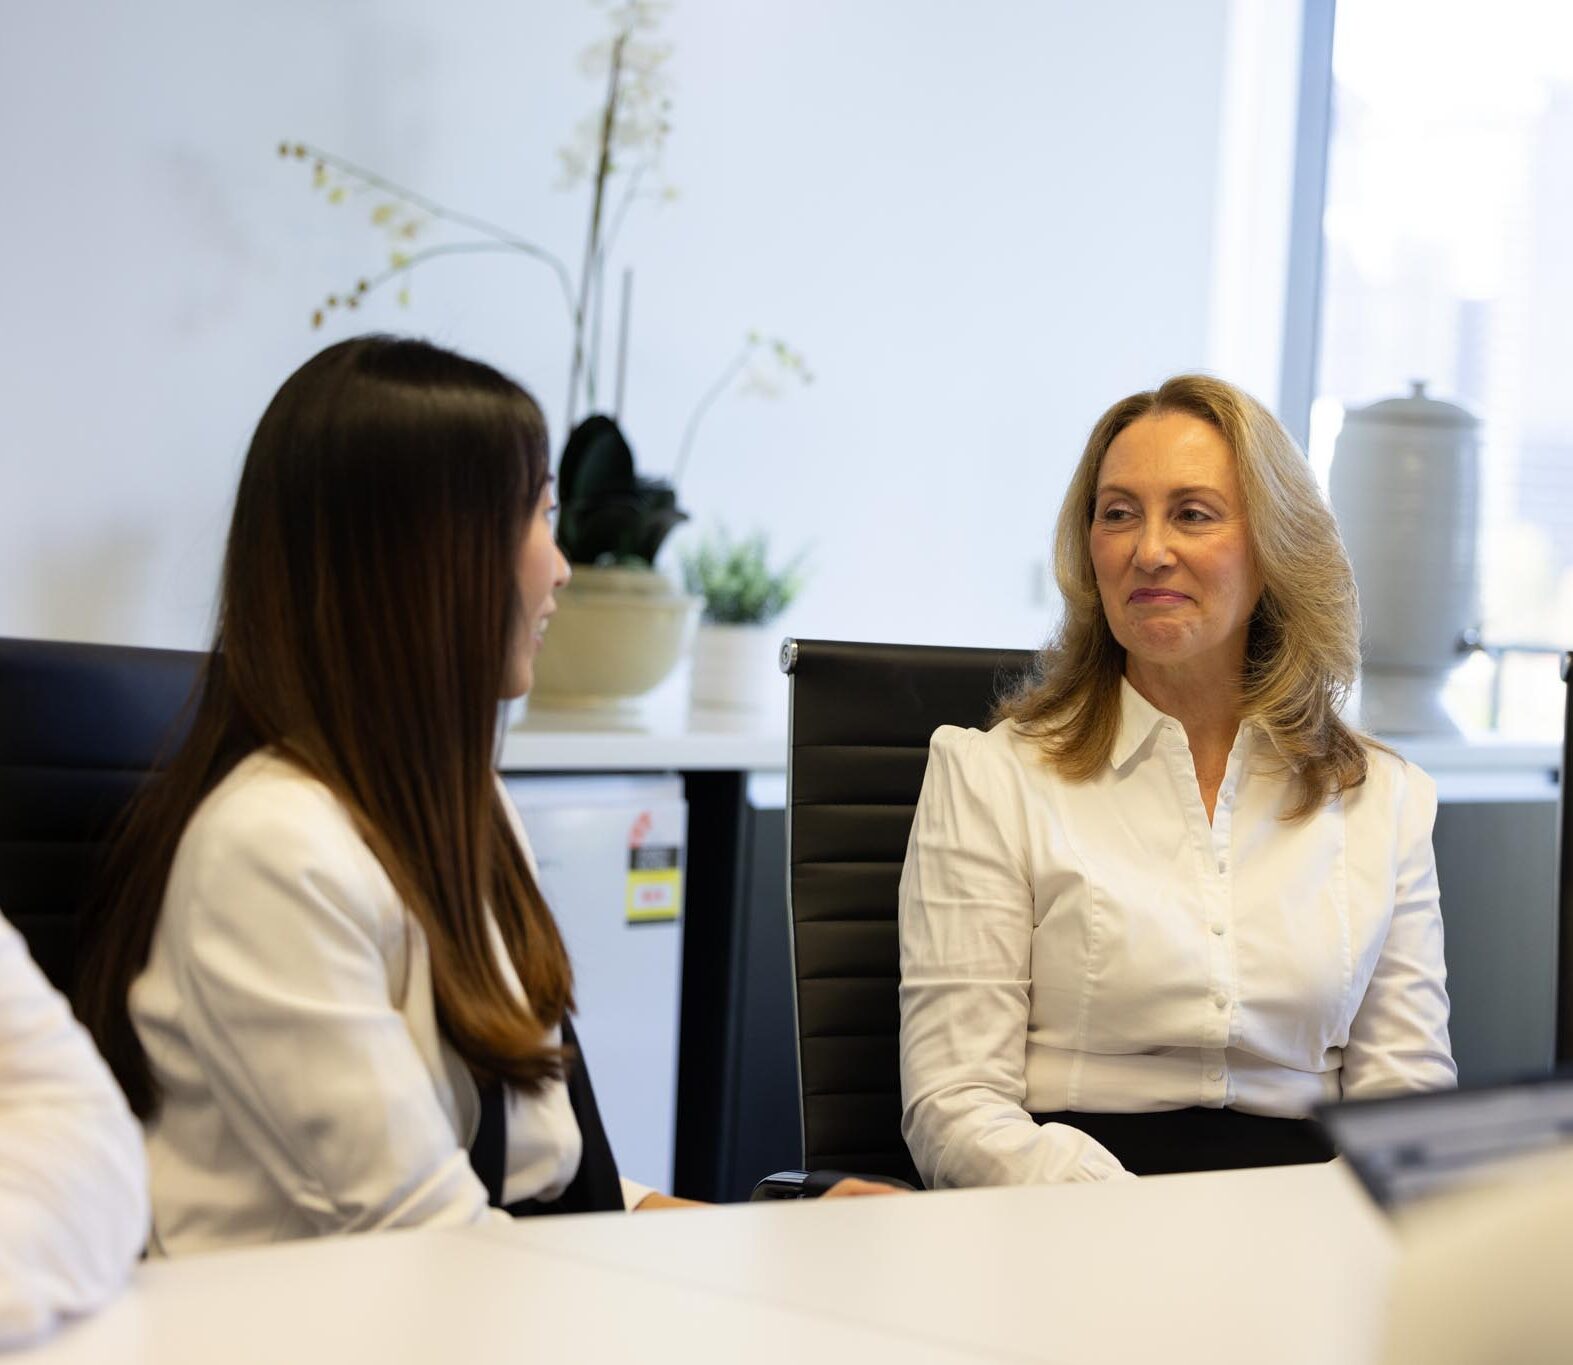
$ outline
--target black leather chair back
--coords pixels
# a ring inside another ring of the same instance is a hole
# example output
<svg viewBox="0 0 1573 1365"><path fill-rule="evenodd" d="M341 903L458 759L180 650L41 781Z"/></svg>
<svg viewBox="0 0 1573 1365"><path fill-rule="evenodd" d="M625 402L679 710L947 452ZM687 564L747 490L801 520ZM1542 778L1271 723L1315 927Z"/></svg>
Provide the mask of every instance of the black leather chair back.
<svg viewBox="0 0 1573 1365"><path fill-rule="evenodd" d="M985 727L994 702L1017 683L1034 661L1029 652L789 639L783 647L782 667L789 673L788 890L793 939L805 1166L899 1177L920 1184L900 1131L897 891L911 823L925 770L930 736L940 724Z"/></svg>
<svg viewBox="0 0 1573 1365"><path fill-rule="evenodd" d="M1573 779L1573 652L1562 658L1562 675L1566 688L1564 737L1559 791L1558 952L1556 1039L1555 1059L1558 1066L1573 1065L1573 803L1568 788Z"/></svg>
<svg viewBox="0 0 1573 1365"><path fill-rule="evenodd" d="M79 910L104 853L106 837L138 786L181 737L175 732L206 655L176 651L0 638L0 910L21 932L37 962L58 988L68 991L73 983Z"/></svg>

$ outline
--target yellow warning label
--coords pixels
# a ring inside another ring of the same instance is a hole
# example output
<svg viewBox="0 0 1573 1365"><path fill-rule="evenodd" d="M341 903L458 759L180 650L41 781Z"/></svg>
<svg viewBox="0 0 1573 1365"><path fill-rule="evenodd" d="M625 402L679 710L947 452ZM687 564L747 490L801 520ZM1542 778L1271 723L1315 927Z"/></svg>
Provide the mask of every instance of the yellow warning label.
<svg viewBox="0 0 1573 1365"><path fill-rule="evenodd" d="M678 849L644 846L630 850L629 868L627 877L626 916L628 923L644 923L676 920L679 916L682 902L682 872L678 864Z"/></svg>

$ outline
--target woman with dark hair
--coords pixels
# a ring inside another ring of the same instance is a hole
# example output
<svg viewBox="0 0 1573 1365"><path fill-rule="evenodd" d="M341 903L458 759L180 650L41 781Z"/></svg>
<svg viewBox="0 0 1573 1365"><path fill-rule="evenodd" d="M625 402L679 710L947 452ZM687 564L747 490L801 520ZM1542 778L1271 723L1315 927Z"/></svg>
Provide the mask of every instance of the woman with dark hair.
<svg viewBox="0 0 1573 1365"><path fill-rule="evenodd" d="M1065 614L1032 679L1002 705L990 731L936 731L901 882L903 1128L918 1169L929 1185L1024 1183L1317 1160L1329 1154L1305 1115L1319 1101L1454 1084L1432 832L1437 797L1429 777L1346 724L1339 709L1359 663L1356 587L1334 523L1301 453L1274 417L1240 389L1204 375L1183 375L1112 405L1093 428L1060 512L1055 563Z"/></svg>
<svg viewBox="0 0 1573 1365"><path fill-rule="evenodd" d="M545 422L532 398L496 370L418 341L365 337L329 347L290 376L263 414L244 464L228 543L216 636L188 735L162 778L142 793L116 846L79 993L79 1009L146 1127L152 1174L153 1250L168 1253L370 1228L467 1223L500 1213L666 1206L681 1202L619 1180L571 1034L572 974L557 927L539 892L524 832L493 771L499 700L523 695L568 566L554 543Z"/></svg>

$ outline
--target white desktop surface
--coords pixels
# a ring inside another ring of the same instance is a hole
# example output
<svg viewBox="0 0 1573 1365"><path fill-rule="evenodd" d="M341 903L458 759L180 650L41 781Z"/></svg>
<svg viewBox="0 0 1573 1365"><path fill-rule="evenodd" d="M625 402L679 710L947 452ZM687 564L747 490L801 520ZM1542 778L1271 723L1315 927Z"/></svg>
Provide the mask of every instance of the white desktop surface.
<svg viewBox="0 0 1573 1365"><path fill-rule="evenodd" d="M506 772L623 771L784 771L787 763L785 696L779 711L768 714L690 707L680 695L618 709L552 709L532 705L505 734L496 766Z"/></svg>
<svg viewBox="0 0 1573 1365"><path fill-rule="evenodd" d="M1004 1361L1314 1365L1361 1365L1375 1354L1395 1245L1387 1226L1340 1164L1170 1177L1107 1185L981 1190L826 1203L728 1207L698 1212L524 1220L510 1227L366 1235L143 1265L126 1293L104 1313L8 1360L35 1365L172 1365L450 1361L476 1365L522 1360L903 1362Z"/></svg>

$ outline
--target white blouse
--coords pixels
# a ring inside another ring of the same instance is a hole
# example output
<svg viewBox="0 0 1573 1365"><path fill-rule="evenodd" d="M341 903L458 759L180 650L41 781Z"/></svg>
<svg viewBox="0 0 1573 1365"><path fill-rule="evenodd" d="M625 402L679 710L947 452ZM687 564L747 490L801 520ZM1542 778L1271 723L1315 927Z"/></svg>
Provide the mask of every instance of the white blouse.
<svg viewBox="0 0 1573 1365"><path fill-rule="evenodd" d="M87 1034L29 957L18 933L0 917L0 1349L44 1335L59 1318L96 1309L124 1283L144 1244L148 1225L147 1173L141 1135L120 1091Z"/></svg>
<svg viewBox="0 0 1573 1365"><path fill-rule="evenodd" d="M148 965L131 988L130 1011L163 1096L147 1132L152 1184L153 1252L171 1254L340 1232L502 1220L467 1159L479 1120L479 1092L467 1068L438 1030L426 936L331 791L277 755L260 751L239 763L194 813L177 849ZM558 1196L576 1173L583 1145L564 1082L555 1080L533 1095L507 1089L505 1201ZM493 924L500 965L513 989L522 991ZM630 1205L649 1191L625 1181ZM507 808L528 859L530 850L510 804Z"/></svg>
<svg viewBox="0 0 1573 1365"><path fill-rule="evenodd" d="M1300 1117L1321 1100L1454 1085L1437 880L1430 837L1436 809L1435 785L1420 769L1373 749L1367 781L1296 824L1280 819L1293 795L1258 726L1241 725L1209 824L1184 729L1122 681L1121 728L1107 767L1085 783L1063 779L1011 721L984 732L942 726L934 735L900 886L902 1129L924 1181L934 1187L1104 1179L1124 1174L1111 1152L1067 1124L1034 1125L1031 1112L1127 1112L1226 1106L1261 1115Z"/></svg>

